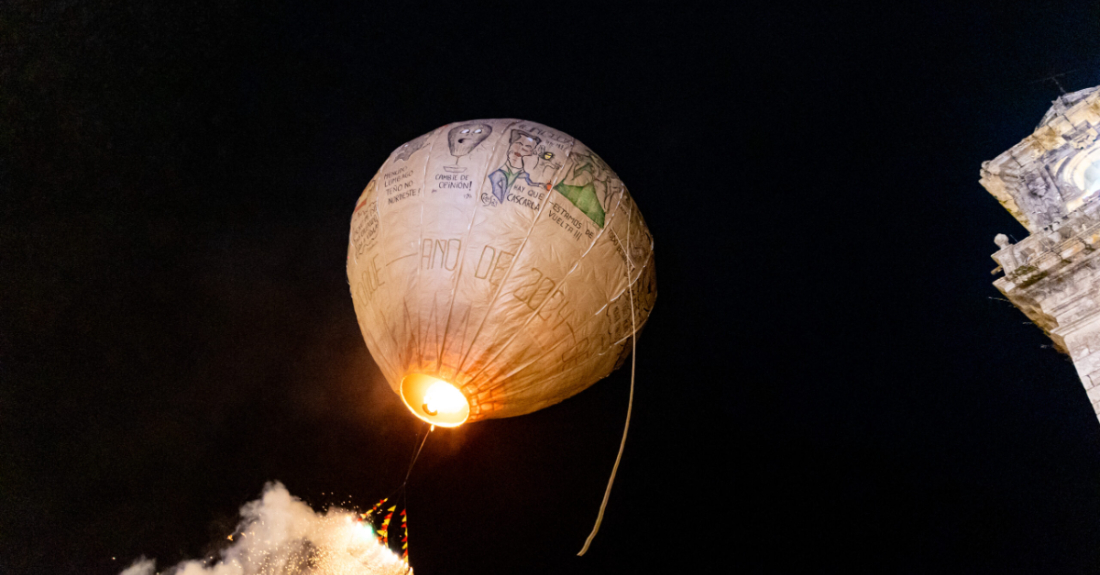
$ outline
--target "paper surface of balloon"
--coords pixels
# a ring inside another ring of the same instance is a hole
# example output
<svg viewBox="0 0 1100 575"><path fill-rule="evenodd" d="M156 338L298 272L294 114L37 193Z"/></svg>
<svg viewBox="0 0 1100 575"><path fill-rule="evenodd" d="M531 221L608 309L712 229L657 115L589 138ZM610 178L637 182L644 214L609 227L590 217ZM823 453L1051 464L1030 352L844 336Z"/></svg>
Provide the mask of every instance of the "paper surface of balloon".
<svg viewBox="0 0 1100 575"><path fill-rule="evenodd" d="M631 351L631 339L644 324L656 299L653 241L643 217L620 179L599 156L570 136L540 124L521 120L489 119L450 124L408 142L393 152L359 197L352 216L347 269L355 309L366 344L393 389L417 417L434 424L453 427L467 421L522 415L555 404L581 391L613 371Z"/></svg>

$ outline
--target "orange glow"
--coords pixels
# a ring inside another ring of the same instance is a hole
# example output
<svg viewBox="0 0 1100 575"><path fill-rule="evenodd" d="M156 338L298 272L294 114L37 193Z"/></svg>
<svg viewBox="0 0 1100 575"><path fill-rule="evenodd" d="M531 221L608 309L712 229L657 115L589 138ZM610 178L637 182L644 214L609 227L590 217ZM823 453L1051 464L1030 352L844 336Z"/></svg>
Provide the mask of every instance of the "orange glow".
<svg viewBox="0 0 1100 575"><path fill-rule="evenodd" d="M435 415L439 413L452 414L457 412L467 405L465 398L457 388L443 381L438 381L430 386L424 395L424 402L423 409L430 415Z"/></svg>
<svg viewBox="0 0 1100 575"><path fill-rule="evenodd" d="M415 416L431 424L446 427L457 427L468 419L470 410L469 402L460 390L450 383L432 376L421 374L409 374L402 380L400 394L406 405Z"/></svg>

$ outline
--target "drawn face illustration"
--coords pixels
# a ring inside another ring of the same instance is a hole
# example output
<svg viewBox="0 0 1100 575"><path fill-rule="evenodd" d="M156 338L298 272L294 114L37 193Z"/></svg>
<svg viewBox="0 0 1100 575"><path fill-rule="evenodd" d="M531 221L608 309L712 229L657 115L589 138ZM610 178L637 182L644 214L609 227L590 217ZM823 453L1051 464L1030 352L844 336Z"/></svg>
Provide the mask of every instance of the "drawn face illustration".
<svg viewBox="0 0 1100 575"><path fill-rule="evenodd" d="M461 157L467 155L490 135L492 131L492 127L488 124L467 122L456 126L449 131L448 136L448 145L452 156Z"/></svg>
<svg viewBox="0 0 1100 575"><path fill-rule="evenodd" d="M507 158L508 163L517 167L522 165L523 158L534 154L535 147L541 142L541 139L521 131L517 130L513 130Z"/></svg>
<svg viewBox="0 0 1100 575"><path fill-rule="evenodd" d="M411 155L424 146L430 134L425 134L401 146L394 152L396 155L395 160L407 161Z"/></svg>

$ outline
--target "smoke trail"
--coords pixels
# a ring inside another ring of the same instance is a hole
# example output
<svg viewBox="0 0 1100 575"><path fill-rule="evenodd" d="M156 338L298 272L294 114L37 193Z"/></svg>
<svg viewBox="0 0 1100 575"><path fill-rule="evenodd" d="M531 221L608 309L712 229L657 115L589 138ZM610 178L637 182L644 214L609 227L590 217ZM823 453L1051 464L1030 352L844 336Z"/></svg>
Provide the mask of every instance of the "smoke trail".
<svg viewBox="0 0 1100 575"><path fill-rule="evenodd" d="M411 568L388 548L378 542L368 523L357 522L355 513L334 507L323 513L317 513L299 499L292 497L281 483L268 483L260 499L246 504L241 509L241 520L233 537L233 545L222 551L216 561L186 561L161 573L177 575L393 575L411 573ZM156 573L154 560L141 558L119 575L152 575Z"/></svg>

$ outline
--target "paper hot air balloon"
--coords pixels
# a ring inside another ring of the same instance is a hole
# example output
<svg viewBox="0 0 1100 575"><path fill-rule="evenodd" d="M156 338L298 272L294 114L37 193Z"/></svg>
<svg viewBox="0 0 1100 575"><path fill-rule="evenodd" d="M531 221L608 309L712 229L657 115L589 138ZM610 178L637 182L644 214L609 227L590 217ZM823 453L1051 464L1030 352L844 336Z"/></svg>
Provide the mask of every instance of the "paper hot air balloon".
<svg viewBox="0 0 1100 575"><path fill-rule="evenodd" d="M450 124L406 143L393 152L361 194L352 217L347 269L354 305L364 339L390 385L416 417L435 425L454 427L466 421L522 415L562 401L610 374L630 352L632 340L646 321L656 297L652 237L638 209L622 182L600 157L572 137L541 124L513 119L490 119Z"/></svg>

